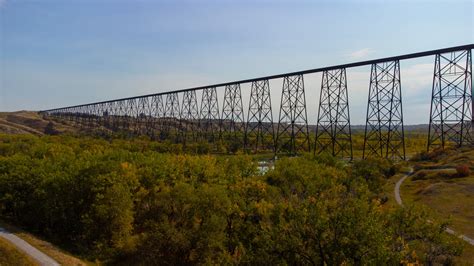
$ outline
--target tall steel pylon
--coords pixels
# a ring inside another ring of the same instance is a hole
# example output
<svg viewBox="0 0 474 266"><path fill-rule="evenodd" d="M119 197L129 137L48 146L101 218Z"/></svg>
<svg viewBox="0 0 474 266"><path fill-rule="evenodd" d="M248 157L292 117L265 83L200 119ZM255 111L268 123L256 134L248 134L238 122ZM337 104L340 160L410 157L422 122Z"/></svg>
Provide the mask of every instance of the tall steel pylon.
<svg viewBox="0 0 474 266"><path fill-rule="evenodd" d="M163 129L160 135L162 139L171 138L176 137L179 133L180 108L179 107L179 97L178 93L171 93L167 95L166 100L165 111L163 121Z"/></svg>
<svg viewBox="0 0 474 266"><path fill-rule="evenodd" d="M400 65L398 60L373 64L372 63L367 112L364 143L363 158L374 156L392 159L405 159L405 149L403 120L400 72Z"/></svg>
<svg viewBox="0 0 474 266"><path fill-rule="evenodd" d="M143 97L138 99L137 112L136 111L137 119L136 134L139 135L148 135L150 128L150 120L151 114L150 97Z"/></svg>
<svg viewBox="0 0 474 266"><path fill-rule="evenodd" d="M273 119L271 105L269 81L266 78L265 80L253 81L251 87L251 92L249 106L248 117L245 132L245 147L248 148L254 147L254 151L261 149L269 150L270 149L274 151L274 134Z"/></svg>
<svg viewBox="0 0 474 266"><path fill-rule="evenodd" d="M108 113L107 105L105 103L101 103L96 105L98 106L97 113L97 127L96 129L98 132L99 133L103 132L106 124L106 121Z"/></svg>
<svg viewBox="0 0 474 266"><path fill-rule="evenodd" d="M222 114L222 120L221 127L222 133L226 139L227 138L241 139L242 137L240 136L243 132L245 128L244 119L244 114L242 101L241 90L240 84L234 84L225 86L224 98ZM240 141L243 142L243 139Z"/></svg>
<svg viewBox="0 0 474 266"><path fill-rule="evenodd" d="M315 153L328 152L335 156L352 159L353 155L351 129L347 85L346 72L345 68L323 71L320 95L320 100L318 112L318 118L316 132L315 149Z"/></svg>
<svg viewBox="0 0 474 266"><path fill-rule="evenodd" d="M109 130L113 132L117 130L114 127L114 115L115 103L117 102L108 102L107 104L106 102L107 110L105 115L104 113L104 127Z"/></svg>
<svg viewBox="0 0 474 266"><path fill-rule="evenodd" d="M451 144L458 146L469 144L474 144L474 119L473 121L474 110L473 101L474 93L472 85L472 63L471 50L465 50L443 54L436 54L435 61L431 103L428 143L427 149L439 147L444 147Z"/></svg>
<svg viewBox="0 0 474 266"><path fill-rule="evenodd" d="M199 125L199 120L200 118L199 113L199 109L197 101L196 93L195 89L191 91L185 91L183 94L181 114L181 122L180 120L182 131L182 136L181 138L183 142L192 141L196 141L199 133L198 131Z"/></svg>
<svg viewBox="0 0 474 266"><path fill-rule="evenodd" d="M202 134L203 138L211 142L216 140L220 133L220 114L217 95L216 87L210 87L202 90L201 113L200 127Z"/></svg>
<svg viewBox="0 0 474 266"><path fill-rule="evenodd" d="M288 76L283 78L282 95L279 116L279 121L277 129L277 134L275 144L275 149L276 153L285 152L291 155L296 155L300 151L310 151L309 131L308 128L305 95L303 75L296 75L294 76Z"/></svg>
<svg viewBox="0 0 474 266"><path fill-rule="evenodd" d="M128 99L127 102L127 108L126 110L127 114L127 118L129 121L129 126L128 131L129 135L138 135L139 133L139 120L140 112L137 99Z"/></svg>
<svg viewBox="0 0 474 266"><path fill-rule="evenodd" d="M165 115L165 107L164 107L162 95L154 95L151 97L150 116L150 131L149 136L153 139L154 139L158 136L157 132L162 132L163 128L163 119Z"/></svg>
<svg viewBox="0 0 474 266"><path fill-rule="evenodd" d="M118 124L118 129L123 132L127 130L128 130L129 125L127 117L127 114L126 101L119 101L116 107L117 112Z"/></svg>

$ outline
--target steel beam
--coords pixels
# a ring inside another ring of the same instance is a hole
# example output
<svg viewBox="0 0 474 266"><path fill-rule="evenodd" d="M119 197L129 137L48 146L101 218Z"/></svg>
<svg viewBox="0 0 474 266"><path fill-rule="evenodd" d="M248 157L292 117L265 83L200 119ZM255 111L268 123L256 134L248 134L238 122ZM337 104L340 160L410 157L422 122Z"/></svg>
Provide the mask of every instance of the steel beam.
<svg viewBox="0 0 474 266"><path fill-rule="evenodd" d="M258 81L262 81L283 78L287 76L302 75L344 68L349 68L381 63L386 62L405 60L410 59L451 52L455 51L468 50L474 49L474 44L464 45L439 49L402 55L370 60L351 63L318 68L292 72L268 76L256 78L242 80L222 83L210 85L195 87L184 89L138 96L124 98L113 100L91 103L93 104L105 102L125 100L135 98L146 97L156 95L166 95L170 93L179 93L191 90L200 90L212 87L224 87L228 85L237 84L252 83ZM56 109L49 109L44 111L52 111ZM84 104L79 106L91 105L89 104Z"/></svg>

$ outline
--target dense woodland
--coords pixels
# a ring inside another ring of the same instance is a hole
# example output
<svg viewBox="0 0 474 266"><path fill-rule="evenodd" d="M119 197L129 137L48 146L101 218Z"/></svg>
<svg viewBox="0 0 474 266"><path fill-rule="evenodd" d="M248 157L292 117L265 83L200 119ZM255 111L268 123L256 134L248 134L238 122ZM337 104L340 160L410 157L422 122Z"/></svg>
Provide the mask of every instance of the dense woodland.
<svg viewBox="0 0 474 266"><path fill-rule="evenodd" d="M298 157L280 158L268 172L263 173L257 168L258 157L250 155L209 155L206 146L196 146L193 152L185 152L179 144L161 143L144 139L104 139L63 135L59 136L0 135L0 218L18 224L83 257L112 264L246 264L267 265L283 264L336 265L369 264L373 265L418 262L448 264L463 251L461 241L442 232L448 223L442 222L427 223L427 211L415 206L397 207L388 204L383 187L388 178L398 172L400 167L384 160L357 160L351 163L326 156L305 155Z"/></svg>

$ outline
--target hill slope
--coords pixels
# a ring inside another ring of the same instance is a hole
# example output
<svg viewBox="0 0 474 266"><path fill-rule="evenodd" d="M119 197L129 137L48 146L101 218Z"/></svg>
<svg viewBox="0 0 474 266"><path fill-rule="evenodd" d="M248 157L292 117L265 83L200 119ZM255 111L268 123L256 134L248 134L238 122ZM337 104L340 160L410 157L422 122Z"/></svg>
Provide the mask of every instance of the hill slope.
<svg viewBox="0 0 474 266"><path fill-rule="evenodd" d="M47 130L49 123L52 123L49 127L58 132L58 133L75 131L75 129L69 126L59 123L45 119L40 115L36 112L30 111L19 111L15 112L0 112L0 133L15 134L25 134L44 135Z"/></svg>

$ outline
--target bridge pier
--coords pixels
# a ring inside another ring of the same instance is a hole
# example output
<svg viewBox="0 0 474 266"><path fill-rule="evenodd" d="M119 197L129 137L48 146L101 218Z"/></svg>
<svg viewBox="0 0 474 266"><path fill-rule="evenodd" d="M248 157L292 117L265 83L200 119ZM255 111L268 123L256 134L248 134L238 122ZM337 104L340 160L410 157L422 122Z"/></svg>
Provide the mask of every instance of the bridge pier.
<svg viewBox="0 0 474 266"><path fill-rule="evenodd" d="M243 133L245 128L244 117L243 105L242 100L241 89L240 84L236 83L237 84L233 84L225 86L221 125L221 133L223 136L223 138L228 140L233 139L241 145L243 144Z"/></svg>
<svg viewBox="0 0 474 266"><path fill-rule="evenodd" d="M402 105L400 70L399 60L391 61L372 64L369 91L365 131L363 155L363 159L373 156L392 159L400 159L405 160L405 150L403 120Z"/></svg>
<svg viewBox="0 0 474 266"><path fill-rule="evenodd" d="M180 114L179 101L179 96L177 92L167 94L166 100L165 111L163 121L163 129L160 135L160 139L171 139L175 141L178 133L179 127Z"/></svg>
<svg viewBox="0 0 474 266"><path fill-rule="evenodd" d="M200 129L202 134L203 139L212 142L216 141L220 133L220 113L218 103L216 87L210 87L202 90L201 111Z"/></svg>
<svg viewBox="0 0 474 266"><path fill-rule="evenodd" d="M246 149L252 149L252 145L255 152L262 149L266 150L271 149L274 153L274 130L271 103L269 82L268 78L263 80L253 81L251 87L251 92L249 104L248 118L245 130L245 140L244 145Z"/></svg>
<svg viewBox="0 0 474 266"><path fill-rule="evenodd" d="M180 139L184 144L188 141L196 141L198 137L199 121L200 117L199 115L199 111L196 94L196 91L192 90L193 91L185 91L183 94L181 114L180 128L182 129L181 133L182 135Z"/></svg>
<svg viewBox="0 0 474 266"><path fill-rule="evenodd" d="M293 76L288 76L283 78L282 94L280 108L275 145L275 153L284 152L291 155L296 155L300 151L310 151L310 146L309 133L307 120L307 116L305 95L303 75L297 75Z"/></svg>
<svg viewBox="0 0 474 266"><path fill-rule="evenodd" d="M474 94L472 84L472 63L471 50L464 50L443 54L436 54L433 81L431 104L428 143L427 151L428 150L438 147L444 148L452 144L456 146L460 146L468 144L474 144L474 122L473 118L474 112L473 100Z"/></svg>
<svg viewBox="0 0 474 266"><path fill-rule="evenodd" d="M315 153L328 152L335 156L353 159L353 155L351 128L349 111L349 107L347 87L346 68L323 71L320 95L320 100L318 112L318 118L316 132Z"/></svg>
<svg viewBox="0 0 474 266"><path fill-rule="evenodd" d="M154 139L159 136L163 129L163 123L162 119L164 118L165 114L165 110L163 102L163 98L162 95L153 95L151 98L151 103L150 124L150 135L149 133L150 138Z"/></svg>

